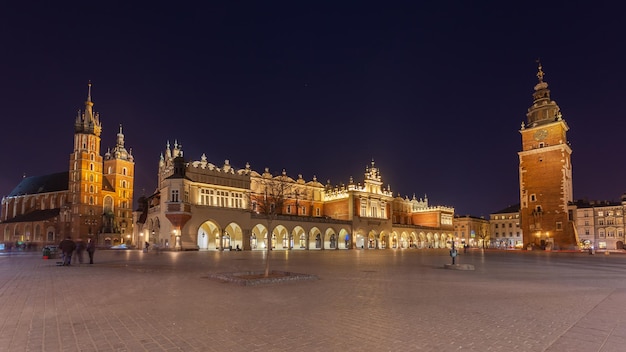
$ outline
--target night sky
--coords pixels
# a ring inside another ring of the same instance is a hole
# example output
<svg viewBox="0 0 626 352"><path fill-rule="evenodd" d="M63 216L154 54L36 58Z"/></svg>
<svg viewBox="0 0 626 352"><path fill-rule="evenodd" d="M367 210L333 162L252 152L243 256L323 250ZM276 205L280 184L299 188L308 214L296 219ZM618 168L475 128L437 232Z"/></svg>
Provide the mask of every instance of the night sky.
<svg viewBox="0 0 626 352"><path fill-rule="evenodd" d="M122 1L44 2L12 2L0 9L0 116L2 135L0 139L0 195L8 195L24 175L31 176L67 171L73 146L73 124L77 111L84 108L88 81L92 82L92 98L103 125L102 154L114 144L119 124L123 125L127 148L135 155L136 195L150 195L155 191L158 162L168 140L181 142L186 159L199 160L204 152L209 161L221 167L225 159L239 169L249 162L254 170L278 173L284 168L294 178L301 174L308 182L315 174L321 183L346 184L351 176L361 183L365 168L373 159L395 195L423 197L427 193L431 205L453 206L459 215L483 216L519 202L518 152L521 148L520 126L531 103L537 69L536 58L540 58L552 95L571 129L574 198L617 200L626 190L625 152L626 62L624 8L566 1L557 6L547 2L393 1L312 1L132 2Z"/></svg>

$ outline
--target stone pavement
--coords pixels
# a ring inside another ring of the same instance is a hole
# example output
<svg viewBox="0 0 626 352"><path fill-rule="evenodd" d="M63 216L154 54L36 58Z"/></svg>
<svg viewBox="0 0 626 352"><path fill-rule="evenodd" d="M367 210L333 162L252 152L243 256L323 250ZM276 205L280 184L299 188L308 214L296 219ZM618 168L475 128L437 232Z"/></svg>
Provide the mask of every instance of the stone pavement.
<svg viewBox="0 0 626 352"><path fill-rule="evenodd" d="M609 256L580 253L496 251L473 250L458 257L457 262L475 265L475 271L444 270L443 265L452 262L446 250L406 250L278 251L271 253L271 269L318 275L318 280L249 287L209 280L208 273L257 270L263 270L263 252L154 252L101 250L96 252L94 265L55 266L56 260L44 260L37 254L16 255L0 254L0 351L388 351L626 351L626 256L613 254Z"/></svg>

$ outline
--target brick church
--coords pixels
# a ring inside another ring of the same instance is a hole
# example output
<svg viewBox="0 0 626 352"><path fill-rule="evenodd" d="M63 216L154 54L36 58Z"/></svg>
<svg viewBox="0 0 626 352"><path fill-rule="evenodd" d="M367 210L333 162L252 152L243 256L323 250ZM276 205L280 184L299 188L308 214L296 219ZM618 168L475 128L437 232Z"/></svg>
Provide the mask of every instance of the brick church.
<svg viewBox="0 0 626 352"><path fill-rule="evenodd" d="M79 111L74 123L74 147L69 157L69 169L65 171L46 175L26 177L21 180L9 195L2 197L0 220L0 235L4 244L34 244L39 246L58 242L69 234L73 239L84 238L94 238L99 245L122 243L128 240L132 231L132 210L134 167L132 152L127 151L124 145L124 136L120 125L115 146L102 156L100 147L102 127L99 114L93 111L93 103L91 97L91 83L89 83L84 111Z"/></svg>

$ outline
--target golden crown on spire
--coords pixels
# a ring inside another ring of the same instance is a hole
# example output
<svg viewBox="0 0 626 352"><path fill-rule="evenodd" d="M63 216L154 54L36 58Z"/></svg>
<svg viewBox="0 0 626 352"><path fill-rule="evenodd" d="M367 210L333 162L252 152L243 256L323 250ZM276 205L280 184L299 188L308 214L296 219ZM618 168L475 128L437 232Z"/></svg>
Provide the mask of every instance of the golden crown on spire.
<svg viewBox="0 0 626 352"><path fill-rule="evenodd" d="M544 72L543 72L541 63L539 59L536 60L536 61L538 64L538 69L537 76L539 80L540 83L543 82Z"/></svg>

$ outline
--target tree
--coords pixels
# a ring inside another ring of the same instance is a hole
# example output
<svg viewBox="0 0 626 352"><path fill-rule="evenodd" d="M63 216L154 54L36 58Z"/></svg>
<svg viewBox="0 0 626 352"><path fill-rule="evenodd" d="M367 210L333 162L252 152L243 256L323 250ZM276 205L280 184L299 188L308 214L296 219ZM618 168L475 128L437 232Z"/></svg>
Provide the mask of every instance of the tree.
<svg viewBox="0 0 626 352"><path fill-rule="evenodd" d="M486 242L488 239L489 238L488 223L481 223L480 228L478 235L478 236L482 241L482 247L484 250L486 243Z"/></svg>
<svg viewBox="0 0 626 352"><path fill-rule="evenodd" d="M268 231L267 236L265 266L264 276L268 278L270 270L270 252L272 249L272 237L273 231L272 224L275 219L284 212L285 207L289 197L293 193L294 185L294 181L286 175L285 169L280 176L272 176L267 168L265 172L257 179L252 182L250 196L250 206L252 211L265 217Z"/></svg>

